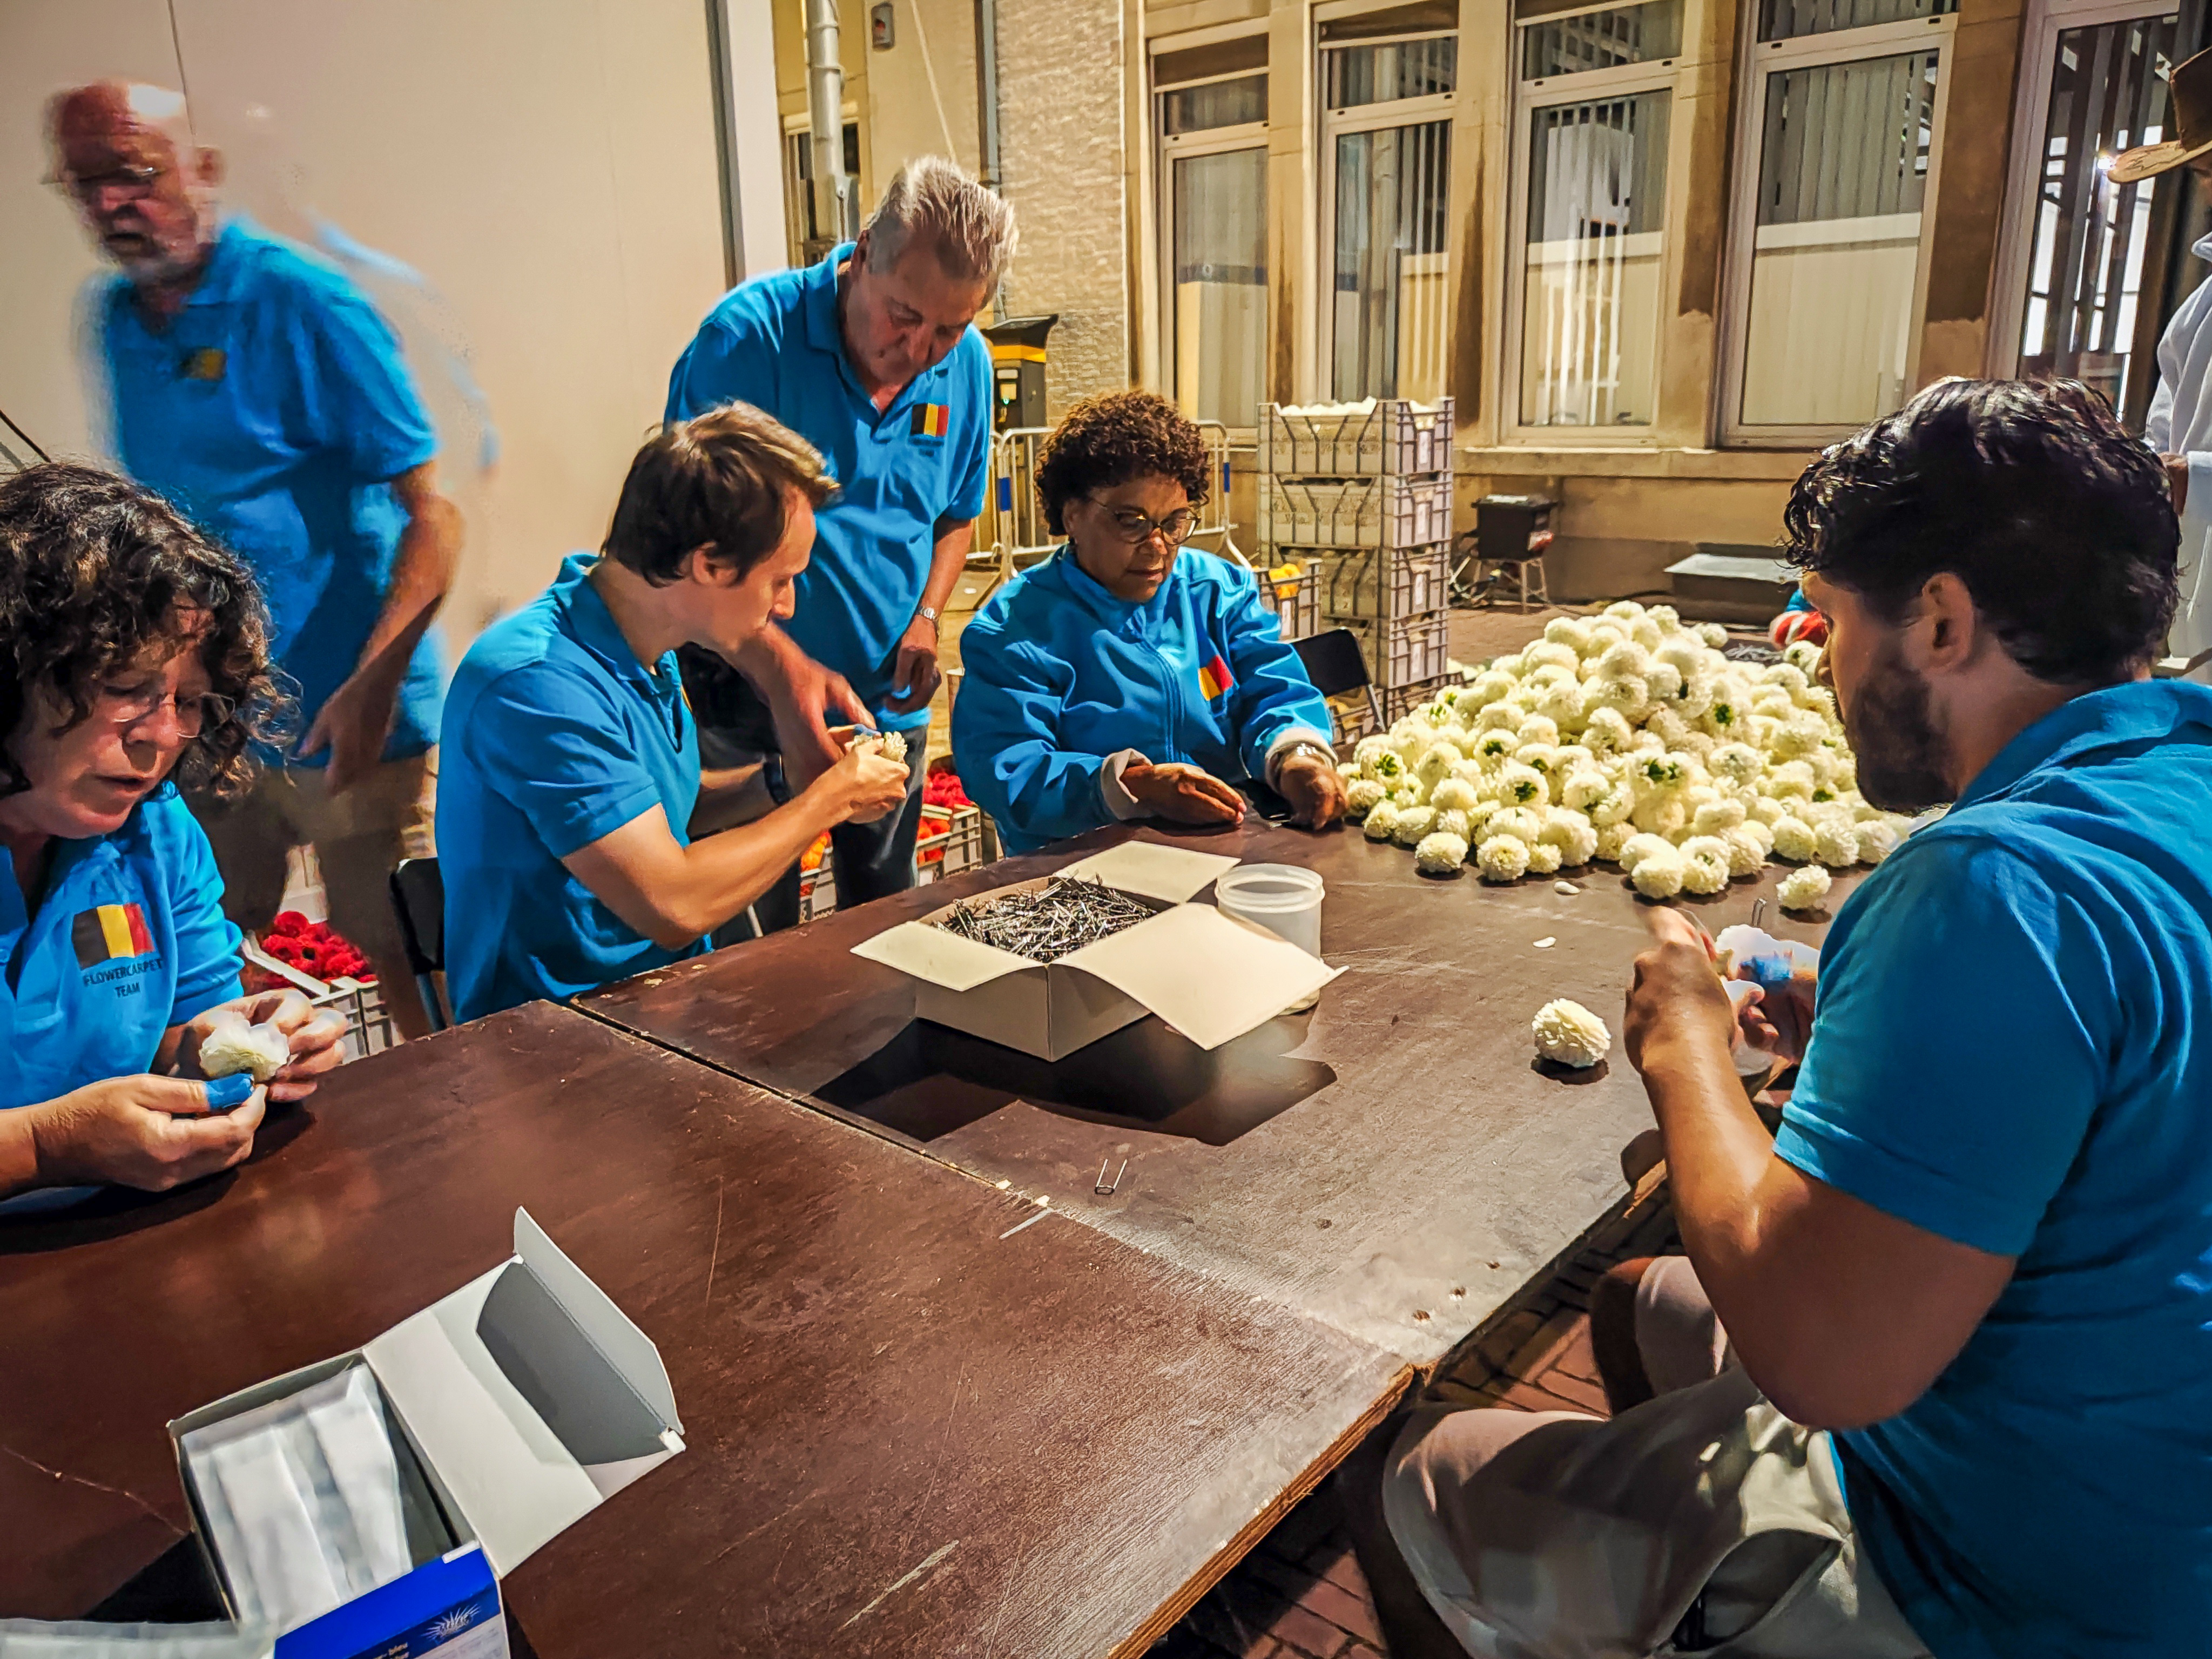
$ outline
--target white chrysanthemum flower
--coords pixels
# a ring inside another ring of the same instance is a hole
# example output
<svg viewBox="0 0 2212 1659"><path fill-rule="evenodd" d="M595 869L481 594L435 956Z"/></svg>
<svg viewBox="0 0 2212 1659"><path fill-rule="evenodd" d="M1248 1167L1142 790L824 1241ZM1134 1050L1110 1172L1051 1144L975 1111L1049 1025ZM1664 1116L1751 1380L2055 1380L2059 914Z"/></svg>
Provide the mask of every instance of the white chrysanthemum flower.
<svg viewBox="0 0 2212 1659"><path fill-rule="evenodd" d="M1816 833L1812 825L1801 818L1793 816L1782 817L1771 826L1775 856L1793 861L1809 862L1817 858L1818 844Z"/></svg>
<svg viewBox="0 0 2212 1659"><path fill-rule="evenodd" d="M1526 647L1522 653L1522 666L1521 672L1524 679L1532 670L1547 665L1563 667L1571 672L1578 666L1579 653L1571 647L1548 640L1542 640Z"/></svg>
<svg viewBox="0 0 2212 1659"><path fill-rule="evenodd" d="M1516 760L1506 763L1500 770L1492 793L1494 799L1517 805L1545 805L1550 799L1548 781L1544 774Z"/></svg>
<svg viewBox="0 0 2212 1659"><path fill-rule="evenodd" d="M1895 850L1899 838L1894 827L1883 818L1878 817L1856 824L1857 862L1871 866L1879 864Z"/></svg>
<svg viewBox="0 0 2212 1659"><path fill-rule="evenodd" d="M1682 890L1687 869L1681 855L1670 845L1662 851L1654 850L1637 860L1630 878L1638 892L1648 899L1661 900L1674 897Z"/></svg>
<svg viewBox="0 0 2212 1659"><path fill-rule="evenodd" d="M1662 642L1662 636L1656 623L1652 623L1647 616L1636 620L1627 628L1627 635L1649 650L1655 649Z"/></svg>
<svg viewBox="0 0 2212 1659"><path fill-rule="evenodd" d="M1717 836L1692 836L1680 843L1678 850L1685 866L1684 890L1695 895L1716 894L1725 888L1730 878L1731 854L1727 842Z"/></svg>
<svg viewBox="0 0 2212 1659"><path fill-rule="evenodd" d="M1583 812L1565 807L1549 808L1540 839L1542 843L1558 848L1565 866L1579 866L1589 863L1596 854L1597 830Z"/></svg>
<svg viewBox="0 0 2212 1659"><path fill-rule="evenodd" d="M1672 635L1680 630L1682 625L1674 607L1662 604L1649 606L1646 615L1661 629L1662 635Z"/></svg>
<svg viewBox="0 0 2212 1659"><path fill-rule="evenodd" d="M1556 746L1560 737L1556 722L1540 713L1534 713L1523 720L1517 734L1522 744L1540 744L1549 746Z"/></svg>
<svg viewBox="0 0 2212 1659"><path fill-rule="evenodd" d="M1509 835L1489 835L1476 849L1475 860L1481 880L1503 884L1516 880L1527 873L1529 867L1529 850L1526 842Z"/></svg>
<svg viewBox="0 0 2212 1659"><path fill-rule="evenodd" d="M1538 705L1535 717L1550 720L1558 732L1580 731L1587 720L1587 697L1579 684L1562 683L1550 688Z"/></svg>
<svg viewBox="0 0 2212 1659"><path fill-rule="evenodd" d="M1710 673L1698 672L1686 677L1681 689L1671 701L1673 711L1684 720L1701 720L1712 706L1715 699L1717 683Z"/></svg>
<svg viewBox="0 0 2212 1659"><path fill-rule="evenodd" d="M1600 710L1616 710L1632 727L1651 711L1651 697L1647 682L1640 677L1601 676L1588 683L1586 696L1593 725Z"/></svg>
<svg viewBox="0 0 2212 1659"><path fill-rule="evenodd" d="M1536 875L1548 875L1555 873L1563 866L1563 858L1560 849L1551 842L1540 842L1528 847L1528 872Z"/></svg>
<svg viewBox="0 0 2212 1659"><path fill-rule="evenodd" d="M1769 745L1769 754L1784 760L1808 756L1820 750L1827 734L1824 722L1817 716L1799 711L1782 722Z"/></svg>
<svg viewBox="0 0 2212 1659"><path fill-rule="evenodd" d="M1393 839L1401 846L1411 848L1434 829L1437 814L1433 807L1424 805L1400 811L1393 833Z"/></svg>
<svg viewBox="0 0 2212 1659"><path fill-rule="evenodd" d="M1390 803L1401 811L1425 805L1425 793L1415 781L1407 780L1401 781L1398 787L1393 790L1389 797Z"/></svg>
<svg viewBox="0 0 2212 1659"><path fill-rule="evenodd" d="M1593 707L1589 711L1583 736L1585 744L1595 751L1606 752L1625 748L1633 738L1632 729L1619 707Z"/></svg>
<svg viewBox="0 0 2212 1659"><path fill-rule="evenodd" d="M1740 786L1754 782L1763 773L1764 762L1760 754L1745 743L1736 742L1717 745L1708 757L1707 764L1716 775Z"/></svg>
<svg viewBox="0 0 2212 1659"><path fill-rule="evenodd" d="M1699 625L1697 630L1704 643L1709 647L1717 651L1723 649L1729 642L1727 629L1722 624L1709 623Z"/></svg>
<svg viewBox="0 0 2212 1659"><path fill-rule="evenodd" d="M1771 842L1773 828L1789 815L1786 804L1779 799L1761 793L1747 803L1749 820L1767 829Z"/></svg>
<svg viewBox="0 0 2212 1659"><path fill-rule="evenodd" d="M1758 817L1753 817L1728 834L1732 836L1740 835L1752 839L1759 847L1761 861L1765 861L1773 852L1774 835L1771 827Z"/></svg>
<svg viewBox="0 0 2212 1659"><path fill-rule="evenodd" d="M1643 618L1647 613L1644 606L1634 600L1625 599L1610 603L1601 614L1606 617L1625 625Z"/></svg>
<svg viewBox="0 0 2212 1659"><path fill-rule="evenodd" d="M1538 1055L1546 1060L1576 1069L1591 1069L1607 1057L1613 1040L1603 1019L1580 1003L1564 999L1547 1002L1532 1019L1532 1036Z"/></svg>
<svg viewBox="0 0 2212 1659"><path fill-rule="evenodd" d="M1474 746L1474 755L1478 762L1486 763L1493 769L1503 766L1510 761L1521 745L1517 732L1505 730L1495 730L1480 734Z"/></svg>
<svg viewBox="0 0 2212 1659"><path fill-rule="evenodd" d="M1581 617L1560 617L1551 619L1546 625L1543 636L1547 641L1565 646L1580 654L1589 643L1589 624Z"/></svg>
<svg viewBox="0 0 2212 1659"><path fill-rule="evenodd" d="M1624 822L1615 822L1598 827L1595 858L1600 861L1615 862L1619 860L1626 844L1634 833L1632 826Z"/></svg>
<svg viewBox="0 0 2212 1659"><path fill-rule="evenodd" d="M1563 684L1579 685L1579 673L1558 665L1547 664L1531 672L1521 683L1521 689L1533 689L1540 695Z"/></svg>
<svg viewBox="0 0 2212 1659"><path fill-rule="evenodd" d="M1847 818L1829 818L1815 827L1815 856L1820 863L1833 868L1847 867L1856 863L1858 856L1858 836L1856 824Z"/></svg>
<svg viewBox="0 0 2212 1659"><path fill-rule="evenodd" d="M1686 679L1705 667L1709 654L1695 637L1686 633L1679 633L1664 640L1650 656L1655 665L1662 665L1673 670L1678 679Z"/></svg>
<svg viewBox="0 0 2212 1659"><path fill-rule="evenodd" d="M1750 827L1740 825L1724 830L1718 837L1727 848L1729 872L1731 878L1747 877L1756 874L1766 861L1767 847L1759 833Z"/></svg>
<svg viewBox="0 0 2212 1659"><path fill-rule="evenodd" d="M1502 806L1492 813L1484 826L1486 834L1509 836L1533 847L1541 837L1547 808L1540 805L1535 807Z"/></svg>
<svg viewBox="0 0 2212 1659"><path fill-rule="evenodd" d="M1416 869L1425 874L1443 874L1455 872L1465 861L1469 848L1464 836L1447 830L1439 830L1421 839L1414 848Z"/></svg>
<svg viewBox="0 0 2212 1659"><path fill-rule="evenodd" d="M1801 640L1793 642L1783 650L1783 661L1796 667L1809 678L1815 678L1823 653L1823 647L1808 641Z"/></svg>
<svg viewBox="0 0 2212 1659"><path fill-rule="evenodd" d="M1486 672L1494 671L1502 673L1516 681L1522 672L1523 665L1521 653L1515 653L1503 654L1492 659L1486 666Z"/></svg>
<svg viewBox="0 0 2212 1659"><path fill-rule="evenodd" d="M1832 694L1827 688L1815 685L1796 696L1795 702L1801 710L1819 715L1824 722L1832 726L1838 720L1838 711Z"/></svg>
<svg viewBox="0 0 2212 1659"><path fill-rule="evenodd" d="M1803 671L1785 661L1768 665L1761 672L1759 678L1763 684L1781 688L1793 698L1810 686L1809 678Z"/></svg>
<svg viewBox="0 0 2212 1659"><path fill-rule="evenodd" d="M1364 818L1363 827L1367 840L1378 842L1392 840L1400 811L1392 801L1386 799L1372 806Z"/></svg>
<svg viewBox="0 0 2212 1659"><path fill-rule="evenodd" d="M1658 853L1673 853L1673 843L1665 836L1645 832L1636 832L1627 836L1614 857L1625 872L1632 872L1637 863L1645 857Z"/></svg>
<svg viewBox="0 0 2212 1659"><path fill-rule="evenodd" d="M1601 828L1626 823L1635 808L1636 801L1633 788L1627 782L1609 781L1606 793L1585 810L1594 823Z"/></svg>
<svg viewBox="0 0 2212 1659"><path fill-rule="evenodd" d="M1780 799L1796 799L1808 803L1818 782L1808 763L1801 760L1784 762L1769 767L1759 785L1761 793Z"/></svg>
<svg viewBox="0 0 2212 1659"><path fill-rule="evenodd" d="M1684 676L1672 665L1656 660L1644 678L1650 697L1663 707L1669 707L1681 693L1685 682Z"/></svg>
<svg viewBox="0 0 2212 1659"><path fill-rule="evenodd" d="M1456 706L1463 718L1471 707L1477 713L1509 695L1516 686L1515 676L1492 669L1478 675L1462 694Z"/></svg>
<svg viewBox="0 0 2212 1659"><path fill-rule="evenodd" d="M1356 821L1363 818L1386 798L1383 787L1378 781L1363 778L1349 783L1346 790L1347 815Z"/></svg>
<svg viewBox="0 0 2212 1659"><path fill-rule="evenodd" d="M1556 747L1547 744L1525 741L1516 751L1513 758L1519 763L1543 774L1548 781L1559 772L1558 751Z"/></svg>
<svg viewBox="0 0 2212 1659"><path fill-rule="evenodd" d="M1621 679L1644 679L1648 677L1651 665L1651 658L1643 647L1631 641L1624 640L1606 650L1598 659L1599 672L1606 678Z"/></svg>
<svg viewBox="0 0 2212 1659"><path fill-rule="evenodd" d="M1817 864L1809 864L1786 875L1778 885L1778 901L1784 910L1808 910L1816 908L1830 891L1832 880L1827 869Z"/></svg>
<svg viewBox="0 0 2212 1659"><path fill-rule="evenodd" d="M1380 734L1371 734L1360 739L1355 745L1352 756L1353 763L1364 769L1378 755L1388 751L1389 746L1387 739Z"/></svg>
<svg viewBox="0 0 2212 1659"><path fill-rule="evenodd" d="M1679 799L1670 793L1662 792L1639 797L1629 819L1639 831L1661 835L1671 842L1680 835L1686 827L1687 815Z"/></svg>
<svg viewBox="0 0 2212 1659"><path fill-rule="evenodd" d="M1611 787L1606 776L1593 766L1583 766L1566 772L1556 786L1556 792L1563 805L1583 812L1605 797Z"/></svg>
<svg viewBox="0 0 2212 1659"><path fill-rule="evenodd" d="M1754 692L1750 703L1750 712L1755 720L1763 720L1778 726L1793 717L1797 711L1794 701L1787 691L1779 687L1765 686ZM1762 738L1747 732L1747 739L1765 747L1771 743L1771 733Z"/></svg>
<svg viewBox="0 0 2212 1659"><path fill-rule="evenodd" d="M1741 801L1730 798L1723 798L1699 804L1694 810L1692 821L1692 833L1698 835L1717 835L1742 825L1747 816L1747 808Z"/></svg>
<svg viewBox="0 0 2212 1659"><path fill-rule="evenodd" d="M1668 708L1661 707L1652 713L1644 723L1644 731L1657 738L1668 750L1680 751L1691 730L1681 717Z"/></svg>
<svg viewBox="0 0 2212 1659"><path fill-rule="evenodd" d="M1452 769L1463 757L1455 744L1437 741L1425 750L1414 766L1413 775L1425 791L1432 793L1437 784L1449 777Z"/></svg>
<svg viewBox="0 0 2212 1659"><path fill-rule="evenodd" d="M198 1065L204 1077L212 1079L245 1073L258 1085L265 1085L291 1060L291 1038L273 1024L251 1024L233 1010L213 1018L198 1047Z"/></svg>
<svg viewBox="0 0 2212 1659"><path fill-rule="evenodd" d="M1480 796L1476 787L1455 773L1440 781L1430 793L1428 804L1440 811L1464 811L1474 806Z"/></svg>
<svg viewBox="0 0 2212 1659"><path fill-rule="evenodd" d="M1406 763L1395 751L1386 745L1368 757L1364 763L1366 775L1388 787L1394 787L1407 776L1407 771Z"/></svg>
<svg viewBox="0 0 2212 1659"><path fill-rule="evenodd" d="M1516 734L1527 714L1510 700L1500 700L1484 708L1478 715L1474 730L1478 735L1498 732Z"/></svg>
<svg viewBox="0 0 2212 1659"><path fill-rule="evenodd" d="M1655 790L1671 791L1686 787L1688 784L1688 767L1685 757L1677 753L1663 752L1646 758L1638 769L1642 782Z"/></svg>

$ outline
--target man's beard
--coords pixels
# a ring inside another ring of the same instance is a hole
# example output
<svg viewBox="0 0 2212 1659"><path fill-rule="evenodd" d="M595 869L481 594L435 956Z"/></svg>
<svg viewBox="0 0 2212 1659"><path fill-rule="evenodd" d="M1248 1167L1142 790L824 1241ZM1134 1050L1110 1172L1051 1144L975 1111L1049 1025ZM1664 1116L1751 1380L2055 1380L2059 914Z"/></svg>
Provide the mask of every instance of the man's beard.
<svg viewBox="0 0 2212 1659"><path fill-rule="evenodd" d="M1858 788L1869 802L1886 811L1912 814L1953 799L1954 790L1946 775L1947 749L1930 720L1931 700L1926 681L1905 665L1895 644L1885 642L1867 667L1845 719L1846 733L1856 757Z"/></svg>

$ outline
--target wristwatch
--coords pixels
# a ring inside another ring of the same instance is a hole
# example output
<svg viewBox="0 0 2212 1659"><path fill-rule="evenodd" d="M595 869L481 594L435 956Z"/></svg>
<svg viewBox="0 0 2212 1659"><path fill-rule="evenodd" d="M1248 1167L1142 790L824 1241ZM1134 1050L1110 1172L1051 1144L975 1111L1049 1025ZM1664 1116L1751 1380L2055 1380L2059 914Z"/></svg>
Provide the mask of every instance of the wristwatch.
<svg viewBox="0 0 2212 1659"><path fill-rule="evenodd" d="M1334 753L1317 743L1301 740L1287 745L1271 758L1269 765L1270 787L1289 761L1302 755L1310 755L1334 766L1336 758Z"/></svg>
<svg viewBox="0 0 2212 1659"><path fill-rule="evenodd" d="M940 630L940 614L939 611L926 605L919 605L915 614L921 618L926 619L931 623L933 630Z"/></svg>

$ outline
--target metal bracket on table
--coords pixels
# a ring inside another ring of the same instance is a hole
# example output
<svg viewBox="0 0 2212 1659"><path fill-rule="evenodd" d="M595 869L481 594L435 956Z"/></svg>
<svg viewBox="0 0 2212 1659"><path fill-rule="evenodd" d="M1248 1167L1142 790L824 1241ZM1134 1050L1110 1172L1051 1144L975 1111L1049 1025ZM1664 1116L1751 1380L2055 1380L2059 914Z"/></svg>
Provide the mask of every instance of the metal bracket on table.
<svg viewBox="0 0 2212 1659"><path fill-rule="evenodd" d="M1102 1196L1112 1195L1116 1190L1128 1166L1129 1160L1125 1158L1110 1182L1106 1180L1107 1169L1111 1161L1109 1156L1103 1160L1097 1180L1094 1184L1094 1194Z"/></svg>

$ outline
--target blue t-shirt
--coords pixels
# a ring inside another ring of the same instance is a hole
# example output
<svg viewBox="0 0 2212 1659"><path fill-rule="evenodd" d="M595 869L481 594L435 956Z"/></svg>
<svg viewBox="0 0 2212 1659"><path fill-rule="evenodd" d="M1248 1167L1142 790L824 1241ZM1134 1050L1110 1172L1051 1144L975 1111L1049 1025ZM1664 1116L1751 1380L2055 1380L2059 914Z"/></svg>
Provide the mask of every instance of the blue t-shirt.
<svg viewBox="0 0 2212 1659"><path fill-rule="evenodd" d="M205 834L171 785L165 784L139 805L116 833L57 843L46 896L31 918L11 870L0 863L0 950L5 959L0 998L0 1109L46 1102L89 1083L149 1072L166 1030L240 994L240 933L222 913L222 885Z"/></svg>
<svg viewBox="0 0 2212 1659"><path fill-rule="evenodd" d="M928 709L890 713L896 649L922 598L939 520L971 520L981 513L988 470L990 371L988 348L972 326L942 361L912 380L881 413L859 383L846 354L838 320L836 271L854 251L848 243L813 266L772 274L732 289L708 316L672 371L665 417L684 419L736 400L756 405L805 438L822 453L842 489L817 515L817 538L809 567L796 581L796 614L783 628L810 656L844 676L887 730L927 726Z"/></svg>
<svg viewBox="0 0 2212 1659"><path fill-rule="evenodd" d="M2212 1631L2212 688L2145 681L2076 697L2016 737L1970 786L1950 814L1909 838L1846 902L1827 940L1812 1042L1778 1141L1781 1156L1819 1180L1917 1226L1983 1251L2019 1257L2014 1275L1956 1360L1899 1416L1838 1437L1852 1514L1883 1581L1940 1659L2021 1659L2029 1655L2163 1656L2204 1650Z"/></svg>
<svg viewBox="0 0 2212 1659"><path fill-rule="evenodd" d="M1188 762L1223 779L1263 778L1268 750L1290 732L1304 731L1325 744L1331 728L1328 709L1244 566L1202 550L1185 550L1152 598L1141 605L1115 598L1082 570L1067 546L997 591L963 632L960 643L965 679L953 711L955 764L971 797L994 818L1006 851L1021 852L1113 822L1100 788L1101 769L1109 756L1133 748L1152 763Z"/></svg>
<svg viewBox="0 0 2212 1659"><path fill-rule="evenodd" d="M299 688L298 737L303 737L327 697L355 671L385 602L404 518L387 481L434 458L434 434L390 329L349 280L322 258L234 216L221 229L202 279L164 331L146 328L124 276L109 277L93 301L94 335L104 359L116 452L130 476L167 497L203 530L251 565L271 614L273 655ZM386 759L421 754L436 739L441 681L437 642L427 634L412 657L398 696ZM328 749L305 761L285 755L286 763L325 765Z"/></svg>
<svg viewBox="0 0 2212 1659"><path fill-rule="evenodd" d="M564 999L700 952L705 941L672 952L635 931L569 872L561 860L659 805L678 842L685 844L702 777L697 740L672 652L648 670L632 651L587 576L598 556L572 554L545 594L484 630L463 657L447 699L437 796L436 836L447 900L445 938L448 991L457 1018L466 1020L536 999Z"/></svg>

